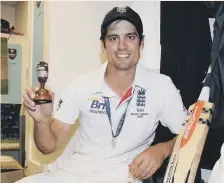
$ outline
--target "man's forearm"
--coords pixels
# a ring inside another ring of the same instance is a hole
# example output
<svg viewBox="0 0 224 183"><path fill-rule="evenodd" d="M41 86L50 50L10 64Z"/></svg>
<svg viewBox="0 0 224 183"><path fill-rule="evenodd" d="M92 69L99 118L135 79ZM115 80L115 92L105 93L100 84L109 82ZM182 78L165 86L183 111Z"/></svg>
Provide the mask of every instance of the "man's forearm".
<svg viewBox="0 0 224 183"><path fill-rule="evenodd" d="M49 117L44 120L40 122L34 122L34 140L37 147L39 151L40 151L44 154L48 154L54 152L56 149L56 138L53 131L51 127L51 117Z"/></svg>
<svg viewBox="0 0 224 183"><path fill-rule="evenodd" d="M173 151L173 150L177 137L176 137L171 140L170 141L157 144L159 146L163 146L164 152L164 158L165 156L164 160L165 159L171 155Z"/></svg>

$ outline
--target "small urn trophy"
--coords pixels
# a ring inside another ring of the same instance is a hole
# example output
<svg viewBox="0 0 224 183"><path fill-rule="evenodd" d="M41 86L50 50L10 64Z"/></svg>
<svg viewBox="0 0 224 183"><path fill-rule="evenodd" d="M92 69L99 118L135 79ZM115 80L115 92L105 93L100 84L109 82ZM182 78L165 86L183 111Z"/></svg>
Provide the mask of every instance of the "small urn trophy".
<svg viewBox="0 0 224 183"><path fill-rule="evenodd" d="M36 93L36 95L34 99L35 104L42 104L51 103L52 101L52 97L50 95L48 90L43 88L45 87L44 86L48 78L48 64L43 61L42 61L40 62L39 62L36 68L37 73L37 77L40 84L40 88Z"/></svg>

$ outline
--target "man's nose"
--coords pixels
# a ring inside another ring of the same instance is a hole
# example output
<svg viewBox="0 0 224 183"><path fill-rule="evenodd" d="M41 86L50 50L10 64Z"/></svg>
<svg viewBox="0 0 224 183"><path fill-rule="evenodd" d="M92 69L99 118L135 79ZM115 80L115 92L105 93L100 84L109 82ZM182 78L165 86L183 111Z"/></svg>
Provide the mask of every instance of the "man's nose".
<svg viewBox="0 0 224 183"><path fill-rule="evenodd" d="M127 47L126 43L124 39L120 39L118 44L118 48L119 50L123 50Z"/></svg>

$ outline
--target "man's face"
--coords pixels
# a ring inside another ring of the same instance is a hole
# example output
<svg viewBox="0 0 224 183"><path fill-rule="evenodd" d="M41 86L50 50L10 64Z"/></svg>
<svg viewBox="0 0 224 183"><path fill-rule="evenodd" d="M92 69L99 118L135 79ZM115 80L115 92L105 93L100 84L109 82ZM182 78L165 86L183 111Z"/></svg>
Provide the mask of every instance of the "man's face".
<svg viewBox="0 0 224 183"><path fill-rule="evenodd" d="M140 41L139 36L136 29L134 25L129 22L125 20L120 20L122 21L116 21L112 23L111 24L108 28L107 34L105 38L105 43L108 62L114 66L117 70L128 70L138 63L140 56L140 50L143 49L143 40L140 45Z"/></svg>

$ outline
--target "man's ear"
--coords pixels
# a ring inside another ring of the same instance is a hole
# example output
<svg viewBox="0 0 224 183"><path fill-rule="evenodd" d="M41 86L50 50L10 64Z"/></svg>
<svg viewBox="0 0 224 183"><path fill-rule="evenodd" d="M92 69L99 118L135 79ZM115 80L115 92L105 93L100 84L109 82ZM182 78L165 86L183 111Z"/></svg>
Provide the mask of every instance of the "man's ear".
<svg viewBox="0 0 224 183"><path fill-rule="evenodd" d="M105 46L104 48L104 43L101 39L101 49L100 53L101 63L103 63L107 60L106 51Z"/></svg>
<svg viewBox="0 0 224 183"><path fill-rule="evenodd" d="M140 48L143 49L144 47L144 43L145 37L144 34L140 44Z"/></svg>
<svg viewBox="0 0 224 183"><path fill-rule="evenodd" d="M101 50L104 51L105 51L105 46L103 40L101 40Z"/></svg>

